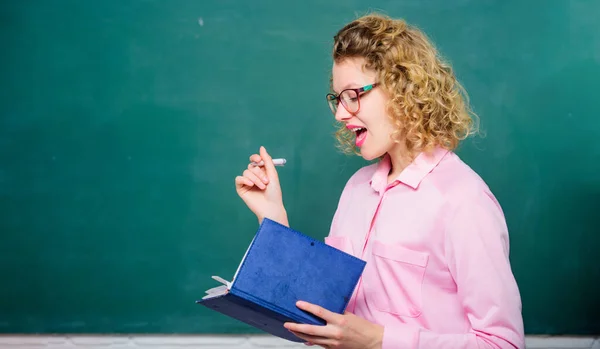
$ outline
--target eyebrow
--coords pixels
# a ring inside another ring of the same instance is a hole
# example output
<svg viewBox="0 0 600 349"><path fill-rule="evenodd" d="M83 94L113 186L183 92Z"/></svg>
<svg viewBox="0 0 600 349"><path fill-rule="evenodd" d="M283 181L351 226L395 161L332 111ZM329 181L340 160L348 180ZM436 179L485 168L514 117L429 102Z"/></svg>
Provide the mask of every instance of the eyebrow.
<svg viewBox="0 0 600 349"><path fill-rule="evenodd" d="M357 83L353 82L347 84L341 88L340 92L346 89L351 88L360 88L361 85ZM339 92L335 91L336 90L332 88L332 90L335 94L339 94ZM354 86L356 87L351 87Z"/></svg>

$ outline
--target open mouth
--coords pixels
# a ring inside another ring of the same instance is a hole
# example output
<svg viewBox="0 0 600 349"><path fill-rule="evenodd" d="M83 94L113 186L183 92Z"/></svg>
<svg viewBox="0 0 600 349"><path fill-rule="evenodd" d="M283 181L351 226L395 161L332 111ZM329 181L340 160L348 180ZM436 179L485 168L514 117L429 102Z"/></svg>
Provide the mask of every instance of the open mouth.
<svg viewBox="0 0 600 349"><path fill-rule="evenodd" d="M366 139L367 133L367 129L363 127L353 127L349 129L356 134L356 138L355 143L357 147L361 147L364 142Z"/></svg>

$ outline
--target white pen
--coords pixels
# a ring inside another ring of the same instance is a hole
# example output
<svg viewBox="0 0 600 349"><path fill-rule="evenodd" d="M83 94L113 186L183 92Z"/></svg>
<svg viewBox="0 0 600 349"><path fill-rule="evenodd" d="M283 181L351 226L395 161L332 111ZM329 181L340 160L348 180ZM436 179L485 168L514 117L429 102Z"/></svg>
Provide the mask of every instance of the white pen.
<svg viewBox="0 0 600 349"><path fill-rule="evenodd" d="M279 159L272 159L273 162L275 166L281 166L285 165L286 161L286 159L281 158ZM254 166L264 166L264 161L260 161L259 163L253 162L250 163Z"/></svg>

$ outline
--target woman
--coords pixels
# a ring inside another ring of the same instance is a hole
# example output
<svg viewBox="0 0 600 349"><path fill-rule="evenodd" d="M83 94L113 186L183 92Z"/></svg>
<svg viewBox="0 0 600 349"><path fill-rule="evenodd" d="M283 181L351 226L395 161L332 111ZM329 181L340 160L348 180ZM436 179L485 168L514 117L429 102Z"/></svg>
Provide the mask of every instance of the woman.
<svg viewBox="0 0 600 349"><path fill-rule="evenodd" d="M484 181L452 152L462 140L474 132L475 121L450 67L439 59L435 49L424 34L400 20L393 20L380 15L368 15L353 21L340 30L334 38L332 78L332 93L327 95L328 104L340 125L337 135L344 150L357 151L366 160L379 160L358 170L348 181L341 196L326 243L367 261L367 266L344 314L335 314L312 304L298 302L299 307L327 320L326 327L288 323L284 326L306 342L328 348L426 348L524 348L524 338L520 294L510 266L507 226L500 206ZM251 156L250 161L264 161L264 167L249 166L235 181L238 194L261 221L265 217L289 225L276 170L268 153L262 146L259 153Z"/></svg>

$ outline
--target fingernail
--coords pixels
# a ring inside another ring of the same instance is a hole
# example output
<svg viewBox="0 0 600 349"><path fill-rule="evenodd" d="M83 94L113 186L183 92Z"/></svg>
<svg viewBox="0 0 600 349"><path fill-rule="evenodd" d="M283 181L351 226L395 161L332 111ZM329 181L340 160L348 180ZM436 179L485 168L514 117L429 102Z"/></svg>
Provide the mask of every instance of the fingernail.
<svg viewBox="0 0 600 349"><path fill-rule="evenodd" d="M267 177L265 177L267 176L263 177L263 179L262 179L264 183L268 183L268 181L269 181Z"/></svg>

